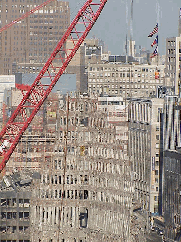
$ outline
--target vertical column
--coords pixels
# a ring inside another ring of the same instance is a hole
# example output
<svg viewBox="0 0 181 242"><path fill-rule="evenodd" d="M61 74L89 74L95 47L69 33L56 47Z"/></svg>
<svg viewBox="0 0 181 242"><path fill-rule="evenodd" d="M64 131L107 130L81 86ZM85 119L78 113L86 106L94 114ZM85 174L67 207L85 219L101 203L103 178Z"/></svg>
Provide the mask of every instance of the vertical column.
<svg viewBox="0 0 181 242"><path fill-rule="evenodd" d="M59 207L56 207L56 224L60 223L59 222Z"/></svg>
<svg viewBox="0 0 181 242"><path fill-rule="evenodd" d="M40 206L40 216L39 219L40 217L39 223L41 227L42 225L43 211L42 206Z"/></svg>
<svg viewBox="0 0 181 242"><path fill-rule="evenodd" d="M55 207L53 205L52 210L52 223L53 227L56 221L55 220Z"/></svg>
<svg viewBox="0 0 181 242"><path fill-rule="evenodd" d="M47 224L47 207L44 207L45 214L44 215L44 224Z"/></svg>
<svg viewBox="0 0 181 242"><path fill-rule="evenodd" d="M52 223L51 222L51 207L47 207L48 213L48 224Z"/></svg>

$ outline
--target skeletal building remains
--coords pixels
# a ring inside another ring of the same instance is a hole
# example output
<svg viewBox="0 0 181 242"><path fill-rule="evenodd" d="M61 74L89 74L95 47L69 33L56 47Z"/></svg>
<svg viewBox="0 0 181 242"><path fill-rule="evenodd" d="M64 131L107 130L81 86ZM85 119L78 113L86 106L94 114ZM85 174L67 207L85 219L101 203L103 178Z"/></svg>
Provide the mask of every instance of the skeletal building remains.
<svg viewBox="0 0 181 242"><path fill-rule="evenodd" d="M51 158L51 162L45 162L41 174L41 184L33 189L33 193L31 207L31 241L53 241L51 242L60 241L80 241L131 241L130 234L131 207L132 201L132 188L129 161L124 159L121 148L121 141L115 139L115 127L107 123L107 115L97 110L97 105L96 100L81 96L69 97L66 101L66 108L58 110L55 151Z"/></svg>
<svg viewBox="0 0 181 242"><path fill-rule="evenodd" d="M47 99L46 101L22 137L19 143L6 166L6 173L11 173L14 167L21 169L25 167L32 169L40 169L41 167L42 161L46 160L50 160L51 155L54 150L55 139L56 115L57 110L59 105L59 98L58 94L52 93ZM17 89L12 89L5 93L4 104L5 108L3 110L3 117L4 123L7 122L9 116L15 109L18 105L22 97L21 91Z"/></svg>
<svg viewBox="0 0 181 242"><path fill-rule="evenodd" d="M27 170L22 172L17 172L17 171L12 174L8 176L4 176L0 184L0 242L8 241L19 242L19 241L30 242L30 211L31 189L31 185L33 181L35 184L40 177L40 174L36 172L33 173Z"/></svg>

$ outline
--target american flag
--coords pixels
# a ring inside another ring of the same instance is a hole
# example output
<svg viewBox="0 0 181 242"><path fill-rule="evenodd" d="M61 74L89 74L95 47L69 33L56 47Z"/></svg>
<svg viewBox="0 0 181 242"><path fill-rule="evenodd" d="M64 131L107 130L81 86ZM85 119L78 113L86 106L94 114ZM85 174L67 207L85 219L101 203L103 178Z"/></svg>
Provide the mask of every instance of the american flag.
<svg viewBox="0 0 181 242"><path fill-rule="evenodd" d="M151 45L151 47L152 47L157 44L158 44L158 34Z"/></svg>
<svg viewBox="0 0 181 242"><path fill-rule="evenodd" d="M157 23L153 30L148 36L148 37L152 37L155 33L158 33L158 23Z"/></svg>
<svg viewBox="0 0 181 242"><path fill-rule="evenodd" d="M151 58L152 58L158 55L158 47L157 45L154 51L150 57Z"/></svg>

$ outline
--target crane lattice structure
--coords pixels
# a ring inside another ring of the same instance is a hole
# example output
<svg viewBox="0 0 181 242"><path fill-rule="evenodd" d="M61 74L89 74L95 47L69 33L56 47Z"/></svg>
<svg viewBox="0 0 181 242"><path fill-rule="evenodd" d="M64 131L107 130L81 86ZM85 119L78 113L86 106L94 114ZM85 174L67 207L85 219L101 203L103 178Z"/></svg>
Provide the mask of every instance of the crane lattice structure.
<svg viewBox="0 0 181 242"><path fill-rule="evenodd" d="M2 160L0 164L0 171L2 171L8 161L10 157L17 145L21 137L28 127L44 102L61 76L64 72L66 68L83 42L98 18L105 5L108 0L95 0L95 2L92 0L87 0L80 10L59 42L33 83L26 91L23 91L23 99L15 110L7 123L3 128L0 134L0 155L2 156ZM72 43L72 49L66 49L66 41L69 39ZM47 80L45 85L43 84L42 79ZM59 61L59 65L57 64L57 60Z"/></svg>
<svg viewBox="0 0 181 242"><path fill-rule="evenodd" d="M0 33L9 28L13 25L19 22L25 18L26 18L30 15L34 13L43 7L47 5L51 2L56 1L54 0L47 0L47 1L39 5L28 12L25 13L25 14L9 23L9 24L6 25L1 28L0 29Z"/></svg>

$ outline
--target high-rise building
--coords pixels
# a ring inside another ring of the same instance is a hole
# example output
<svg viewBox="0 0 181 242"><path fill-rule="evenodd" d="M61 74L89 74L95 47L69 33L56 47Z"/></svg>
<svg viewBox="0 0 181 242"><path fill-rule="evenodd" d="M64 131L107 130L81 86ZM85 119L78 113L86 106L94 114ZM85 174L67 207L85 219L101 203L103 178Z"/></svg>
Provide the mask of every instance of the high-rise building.
<svg viewBox="0 0 181 242"><path fill-rule="evenodd" d="M159 184L160 164L160 141L162 137L161 134L161 117L163 110L164 99L153 98L149 99L129 99L128 118L129 136L128 141L129 139L129 157L131 164L132 170L134 177L135 199L138 199L142 205L143 210L151 213L155 215L159 212L159 205L158 201L159 195L159 186L162 184Z"/></svg>
<svg viewBox="0 0 181 242"><path fill-rule="evenodd" d="M166 50L165 75L166 80L165 85L168 86L172 86L174 90L173 89L173 94L178 96L179 92L181 76L181 72L180 68L181 62L181 37L171 37L166 39Z"/></svg>
<svg viewBox="0 0 181 242"><path fill-rule="evenodd" d="M87 71L87 65L90 63L101 63L103 59L104 60L108 60L109 53L104 50L104 42L99 41L99 39L85 39L85 40L81 46L77 51L74 57L71 61L66 69L66 73L71 73L69 74L75 73L76 75L76 85L77 91L79 91L82 93L86 91L87 91L87 85L88 81L87 74L86 69ZM68 40L67 40L66 44L67 52L69 53L73 46L73 45L72 41Z"/></svg>
<svg viewBox="0 0 181 242"><path fill-rule="evenodd" d="M181 232L180 228L181 220L181 156L180 121L180 99L175 96L169 96L165 98L164 111L164 117L163 132L164 136L163 143L163 158L162 181L162 198L160 202L162 206L162 214L164 218L165 222L165 241L180 241L181 237Z"/></svg>
<svg viewBox="0 0 181 242"><path fill-rule="evenodd" d="M177 147L177 149L175 150L169 150L165 151L164 163L164 167L163 171L164 171L163 204L163 211L165 222L165 236L167 240L165 241L180 241L181 237L180 225L181 221L181 208L180 195L181 173L181 147Z"/></svg>
<svg viewBox="0 0 181 242"><path fill-rule="evenodd" d="M0 74L10 74L18 72L38 72L42 67L55 47L58 40L60 40L70 23L70 10L68 2L60 1L55 0L50 3L29 16L29 17L22 20L2 32L0 38ZM0 27L2 27L16 19L20 17L27 12L33 9L37 6L44 2L44 0L37 1L35 0L31 1L27 0L23 1L19 0L12 0L8 1L3 1L0 6L1 13L0 18Z"/></svg>

